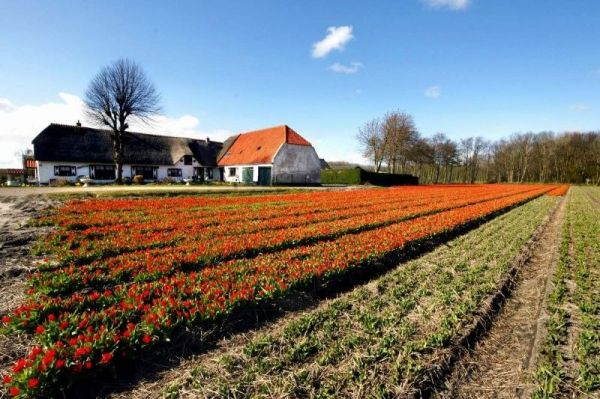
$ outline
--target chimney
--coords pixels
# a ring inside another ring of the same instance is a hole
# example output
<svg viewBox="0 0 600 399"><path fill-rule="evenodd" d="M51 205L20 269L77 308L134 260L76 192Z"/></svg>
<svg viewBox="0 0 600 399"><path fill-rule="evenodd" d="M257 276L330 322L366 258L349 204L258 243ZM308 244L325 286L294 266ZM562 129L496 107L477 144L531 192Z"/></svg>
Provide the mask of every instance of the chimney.
<svg viewBox="0 0 600 399"><path fill-rule="evenodd" d="M207 144L208 143L210 143L210 139L208 136L206 139Z"/></svg>
<svg viewBox="0 0 600 399"><path fill-rule="evenodd" d="M76 124L77 127L81 127L82 125L80 121L78 120Z"/></svg>

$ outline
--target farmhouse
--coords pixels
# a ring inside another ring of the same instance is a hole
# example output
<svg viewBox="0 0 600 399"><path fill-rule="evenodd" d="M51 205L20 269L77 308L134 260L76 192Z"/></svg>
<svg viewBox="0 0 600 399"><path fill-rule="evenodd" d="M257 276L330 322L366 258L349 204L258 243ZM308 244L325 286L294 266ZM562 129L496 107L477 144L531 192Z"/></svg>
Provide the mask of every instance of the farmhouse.
<svg viewBox="0 0 600 399"><path fill-rule="evenodd" d="M145 181L153 181L193 179L204 181L223 181L265 185L274 184L313 184L319 182L321 163L315 150L310 143L288 126L283 125L232 136L223 143L207 140L130 132L126 133L124 153L123 178L143 175ZM85 176L97 183L112 183L116 175L113 154L111 131L86 127L79 125L66 125L52 123L33 139L34 153L35 178L41 185L60 180L74 181Z"/></svg>
<svg viewBox="0 0 600 399"><path fill-rule="evenodd" d="M218 166L224 169L224 180L230 182L255 183L263 185L268 184L315 184L320 182L320 176L321 162L313 146L305 139L287 125L273 127L244 133L229 138L224 142L218 158Z"/></svg>
<svg viewBox="0 0 600 399"><path fill-rule="evenodd" d="M36 177L39 183L46 184L59 179L74 181L79 177L86 176L98 183L109 183L114 181L117 172L113 160L111 131L84 127L79 124L72 126L52 123L32 140L36 165ZM184 179L213 180L221 180L220 170L217 166L217 155L222 147L222 143L189 138L127 132L125 139L123 177L144 176L144 181L160 181L168 178L177 181Z"/></svg>

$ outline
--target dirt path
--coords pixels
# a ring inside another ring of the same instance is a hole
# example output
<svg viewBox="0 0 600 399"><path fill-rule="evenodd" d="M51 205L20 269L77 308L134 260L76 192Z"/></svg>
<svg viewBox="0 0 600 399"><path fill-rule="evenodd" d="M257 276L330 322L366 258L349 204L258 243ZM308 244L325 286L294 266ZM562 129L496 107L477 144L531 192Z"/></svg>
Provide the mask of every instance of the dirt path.
<svg viewBox="0 0 600 399"><path fill-rule="evenodd" d="M24 197L0 196L0 316L17 306L25 299L26 281L27 273L34 269L41 258L31 255L31 247L38 237L49 230L45 228L33 227L27 225L28 220L50 206L55 205L55 202L44 197ZM20 356L25 352L31 341L24 336L12 336L0 335L0 371L9 366Z"/></svg>
<svg viewBox="0 0 600 399"><path fill-rule="evenodd" d="M550 282L557 260L566 200L563 198L533 249L532 255L522 269L518 277L517 285L494 322L491 329L471 351L464 356L456 366L446 385L446 390L437 394L436 398L530 398L533 390L532 375L535 369L537 348L542 337L546 314L544 313L546 298L550 290Z"/></svg>
<svg viewBox="0 0 600 399"><path fill-rule="evenodd" d="M374 187L369 185L361 186L257 186L209 185L136 185L126 186L107 185L105 186L75 187L74 186L60 187L37 186L35 187L0 187L0 197L7 197L20 198L33 196L52 195L65 195L74 194L94 196L99 196L115 194L122 195L166 194L168 193L172 194L176 193L194 195L194 194L215 193L227 194L241 192L283 192L291 190L303 190L316 191L347 190Z"/></svg>

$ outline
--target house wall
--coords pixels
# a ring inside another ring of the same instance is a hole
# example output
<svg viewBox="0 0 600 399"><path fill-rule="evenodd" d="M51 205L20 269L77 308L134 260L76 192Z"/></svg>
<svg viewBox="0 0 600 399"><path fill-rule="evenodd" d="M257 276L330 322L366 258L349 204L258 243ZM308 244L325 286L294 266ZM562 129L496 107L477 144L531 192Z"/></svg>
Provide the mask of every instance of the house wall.
<svg viewBox="0 0 600 399"><path fill-rule="evenodd" d="M172 176L171 179L178 180L186 179L191 179L194 174L194 167L200 167L202 166L194 157L192 161L192 165L185 165L182 157L175 165L166 167L159 167L158 174L158 179L160 180L164 179L168 177L167 173L169 168L177 168L182 169L182 177L178 178Z"/></svg>
<svg viewBox="0 0 600 399"><path fill-rule="evenodd" d="M242 173L242 169L246 167L253 167L253 182L258 183L258 167L272 167L271 175L273 184L316 184L320 183L320 176L321 164L315 149L311 146L295 145L286 143L281 146L274 159L273 164L259 164L255 165L243 164L232 165L224 167L224 180L231 183L236 182L241 183L243 180ZM236 168L236 176L229 175L229 168Z"/></svg>
<svg viewBox="0 0 600 399"><path fill-rule="evenodd" d="M272 167L272 164L241 164L237 165L224 166L224 181L232 183L236 182L241 184L243 181L242 173L242 169L246 167L253 167L253 182L256 183L258 182L258 167ZM236 176L229 176L229 168L236 168Z"/></svg>
<svg viewBox="0 0 600 399"><path fill-rule="evenodd" d="M320 183L320 160L313 146L309 146L289 144L285 143L281 147L274 158L272 174L273 184L315 184Z"/></svg>
<svg viewBox="0 0 600 399"><path fill-rule="evenodd" d="M74 162L56 162L40 161L36 161L37 167L37 174L39 183L43 184L47 184L51 179L63 179L68 181L75 182L77 177L83 175L89 175L89 164L78 163ZM58 165L71 166L76 166L76 176L54 176L54 166L60 166Z"/></svg>
<svg viewBox="0 0 600 399"><path fill-rule="evenodd" d="M37 165L37 170L38 182L41 184L48 184L53 179L63 179L68 181L75 182L78 176L90 176L89 163L63 162L36 161ZM178 168L182 169L182 177L169 177L174 180L179 181L184 179L193 177L194 167L202 167L194 158L192 165L184 165L182 159L174 165L153 165L158 166L157 177L158 181L168 178L168 169L173 168ZM60 166L58 165L71 166L76 166L76 176L54 176L54 166ZM209 180L207 171L205 169L205 180L218 181L220 178L219 168L213 168L213 178ZM132 165L126 164L123 167L123 177L132 177ZM112 183L114 179L109 180L94 180L94 182L101 184Z"/></svg>

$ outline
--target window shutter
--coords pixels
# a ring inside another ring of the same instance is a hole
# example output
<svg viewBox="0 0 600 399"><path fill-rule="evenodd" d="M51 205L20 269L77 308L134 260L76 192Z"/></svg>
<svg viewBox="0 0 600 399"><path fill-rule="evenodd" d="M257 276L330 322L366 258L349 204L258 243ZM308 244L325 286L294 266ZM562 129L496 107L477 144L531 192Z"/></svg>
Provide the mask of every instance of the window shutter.
<svg viewBox="0 0 600 399"><path fill-rule="evenodd" d="M59 168L58 166L54 166L54 175L57 176L59 175Z"/></svg>

